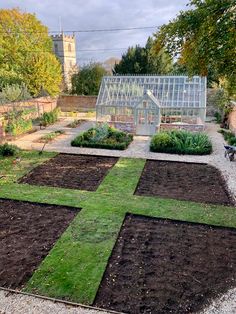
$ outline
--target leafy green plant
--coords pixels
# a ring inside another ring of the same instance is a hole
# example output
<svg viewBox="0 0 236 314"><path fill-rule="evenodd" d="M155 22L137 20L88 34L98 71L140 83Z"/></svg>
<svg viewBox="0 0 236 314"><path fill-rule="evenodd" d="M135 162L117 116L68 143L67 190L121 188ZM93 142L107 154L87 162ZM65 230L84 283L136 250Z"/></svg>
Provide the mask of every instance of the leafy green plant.
<svg viewBox="0 0 236 314"><path fill-rule="evenodd" d="M41 121L41 125L46 126L53 124L57 121L60 113L60 107L59 109L58 107L54 109L50 112L45 112L42 116Z"/></svg>
<svg viewBox="0 0 236 314"><path fill-rule="evenodd" d="M6 143L2 145L0 145L0 156L8 157L11 156L15 156L19 154L20 150L16 145L13 145Z"/></svg>
<svg viewBox="0 0 236 314"><path fill-rule="evenodd" d="M36 142L47 143L53 140L60 135L64 134L66 132L63 130L56 130L58 131L51 132L43 136L38 140L36 140L38 141Z"/></svg>
<svg viewBox="0 0 236 314"><path fill-rule="evenodd" d="M25 133L33 129L32 120L27 116L32 112L29 110L12 110L6 114L5 121L6 119L5 131L10 134L14 136L20 135Z"/></svg>
<svg viewBox="0 0 236 314"><path fill-rule="evenodd" d="M71 143L72 146L83 147L103 148L108 149L115 149L122 150L126 149L133 139L133 135L113 128L106 124L102 124L94 128L92 128L76 137Z"/></svg>
<svg viewBox="0 0 236 314"><path fill-rule="evenodd" d="M229 145L236 146L236 138L235 134L228 130L220 129L222 130L217 131L222 134L225 140Z"/></svg>
<svg viewBox="0 0 236 314"><path fill-rule="evenodd" d="M182 154L201 155L210 154L212 151L212 146L211 142L206 134L202 133L192 133L188 131L182 130L174 130L172 131L163 131L158 133L153 136L151 142L150 146L150 150L154 152L158 152L178 154Z"/></svg>
<svg viewBox="0 0 236 314"><path fill-rule="evenodd" d="M78 127L80 125L87 120L81 119L75 119L74 121L67 125L67 127L74 128Z"/></svg>

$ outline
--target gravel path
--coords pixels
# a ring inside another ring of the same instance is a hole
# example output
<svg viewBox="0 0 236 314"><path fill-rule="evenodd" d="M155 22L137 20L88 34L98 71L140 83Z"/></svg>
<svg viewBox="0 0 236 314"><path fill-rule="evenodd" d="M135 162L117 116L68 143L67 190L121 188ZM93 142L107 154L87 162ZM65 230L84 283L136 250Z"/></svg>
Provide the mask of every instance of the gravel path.
<svg viewBox="0 0 236 314"><path fill-rule="evenodd" d="M59 302L55 302L51 300L46 300L38 297L25 295L11 292L7 292L0 289L0 314L105 314L112 313L106 311L94 309L88 307L80 306L75 306L66 304Z"/></svg>

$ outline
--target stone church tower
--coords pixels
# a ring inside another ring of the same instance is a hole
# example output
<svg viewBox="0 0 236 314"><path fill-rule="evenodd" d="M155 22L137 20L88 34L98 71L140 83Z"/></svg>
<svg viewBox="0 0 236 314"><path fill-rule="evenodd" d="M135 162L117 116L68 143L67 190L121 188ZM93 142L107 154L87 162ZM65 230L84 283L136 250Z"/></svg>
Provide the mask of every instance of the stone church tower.
<svg viewBox="0 0 236 314"><path fill-rule="evenodd" d="M71 87L71 78L72 74L76 72L78 70L76 64L76 49L75 36L73 35L66 35L62 33L60 34L51 36L53 41L53 48L54 52L59 59L62 65L62 69L64 78L64 82L67 88L70 89Z"/></svg>

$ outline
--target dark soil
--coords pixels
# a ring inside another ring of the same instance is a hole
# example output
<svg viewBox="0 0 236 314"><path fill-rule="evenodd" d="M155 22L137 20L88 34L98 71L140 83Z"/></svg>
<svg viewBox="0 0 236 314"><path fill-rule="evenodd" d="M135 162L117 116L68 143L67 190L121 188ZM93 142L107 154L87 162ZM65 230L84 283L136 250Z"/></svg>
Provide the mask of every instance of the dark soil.
<svg viewBox="0 0 236 314"><path fill-rule="evenodd" d="M19 288L27 282L39 265L49 252L57 240L68 226L78 212L78 208L26 202L10 200L0 199L0 282L0 286L11 288Z"/></svg>
<svg viewBox="0 0 236 314"><path fill-rule="evenodd" d="M159 161L147 160L136 190L135 194L139 195L156 196L167 198L169 198L207 203L227 205L232 205L232 202L227 191L225 182L219 170L218 170L212 166L205 164L189 163L177 162Z"/></svg>
<svg viewBox="0 0 236 314"><path fill-rule="evenodd" d="M174 314L193 313L202 309L209 301L220 293L224 293L231 287L235 286L236 274L236 229L210 226L202 224L197 224L131 215L127 215L105 272L94 303L95 306L127 313L170 313Z"/></svg>
<svg viewBox="0 0 236 314"><path fill-rule="evenodd" d="M35 185L53 186L54 187L77 189L92 191L96 191L96 190L103 179L106 175L109 169L117 162L118 158L97 156L81 155L60 154L32 170L29 174L20 179L19 183L27 183Z"/></svg>

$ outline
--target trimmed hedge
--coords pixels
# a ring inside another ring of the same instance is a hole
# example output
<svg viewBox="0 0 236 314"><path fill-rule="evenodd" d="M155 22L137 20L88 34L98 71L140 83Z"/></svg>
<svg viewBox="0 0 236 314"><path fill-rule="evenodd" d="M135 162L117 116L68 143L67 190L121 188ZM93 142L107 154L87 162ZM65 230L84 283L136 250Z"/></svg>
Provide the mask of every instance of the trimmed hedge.
<svg viewBox="0 0 236 314"><path fill-rule="evenodd" d="M125 132L120 131L105 124L92 128L76 137L71 143L72 146L80 147L101 148L106 149L110 149L125 150L132 141L133 139L133 135Z"/></svg>
<svg viewBox="0 0 236 314"><path fill-rule="evenodd" d="M212 144L206 133L193 133L188 131L182 130L173 130L171 131L163 131L158 133L153 136L151 141L150 148L151 152L158 152L174 154L203 155L210 154L212 151Z"/></svg>

